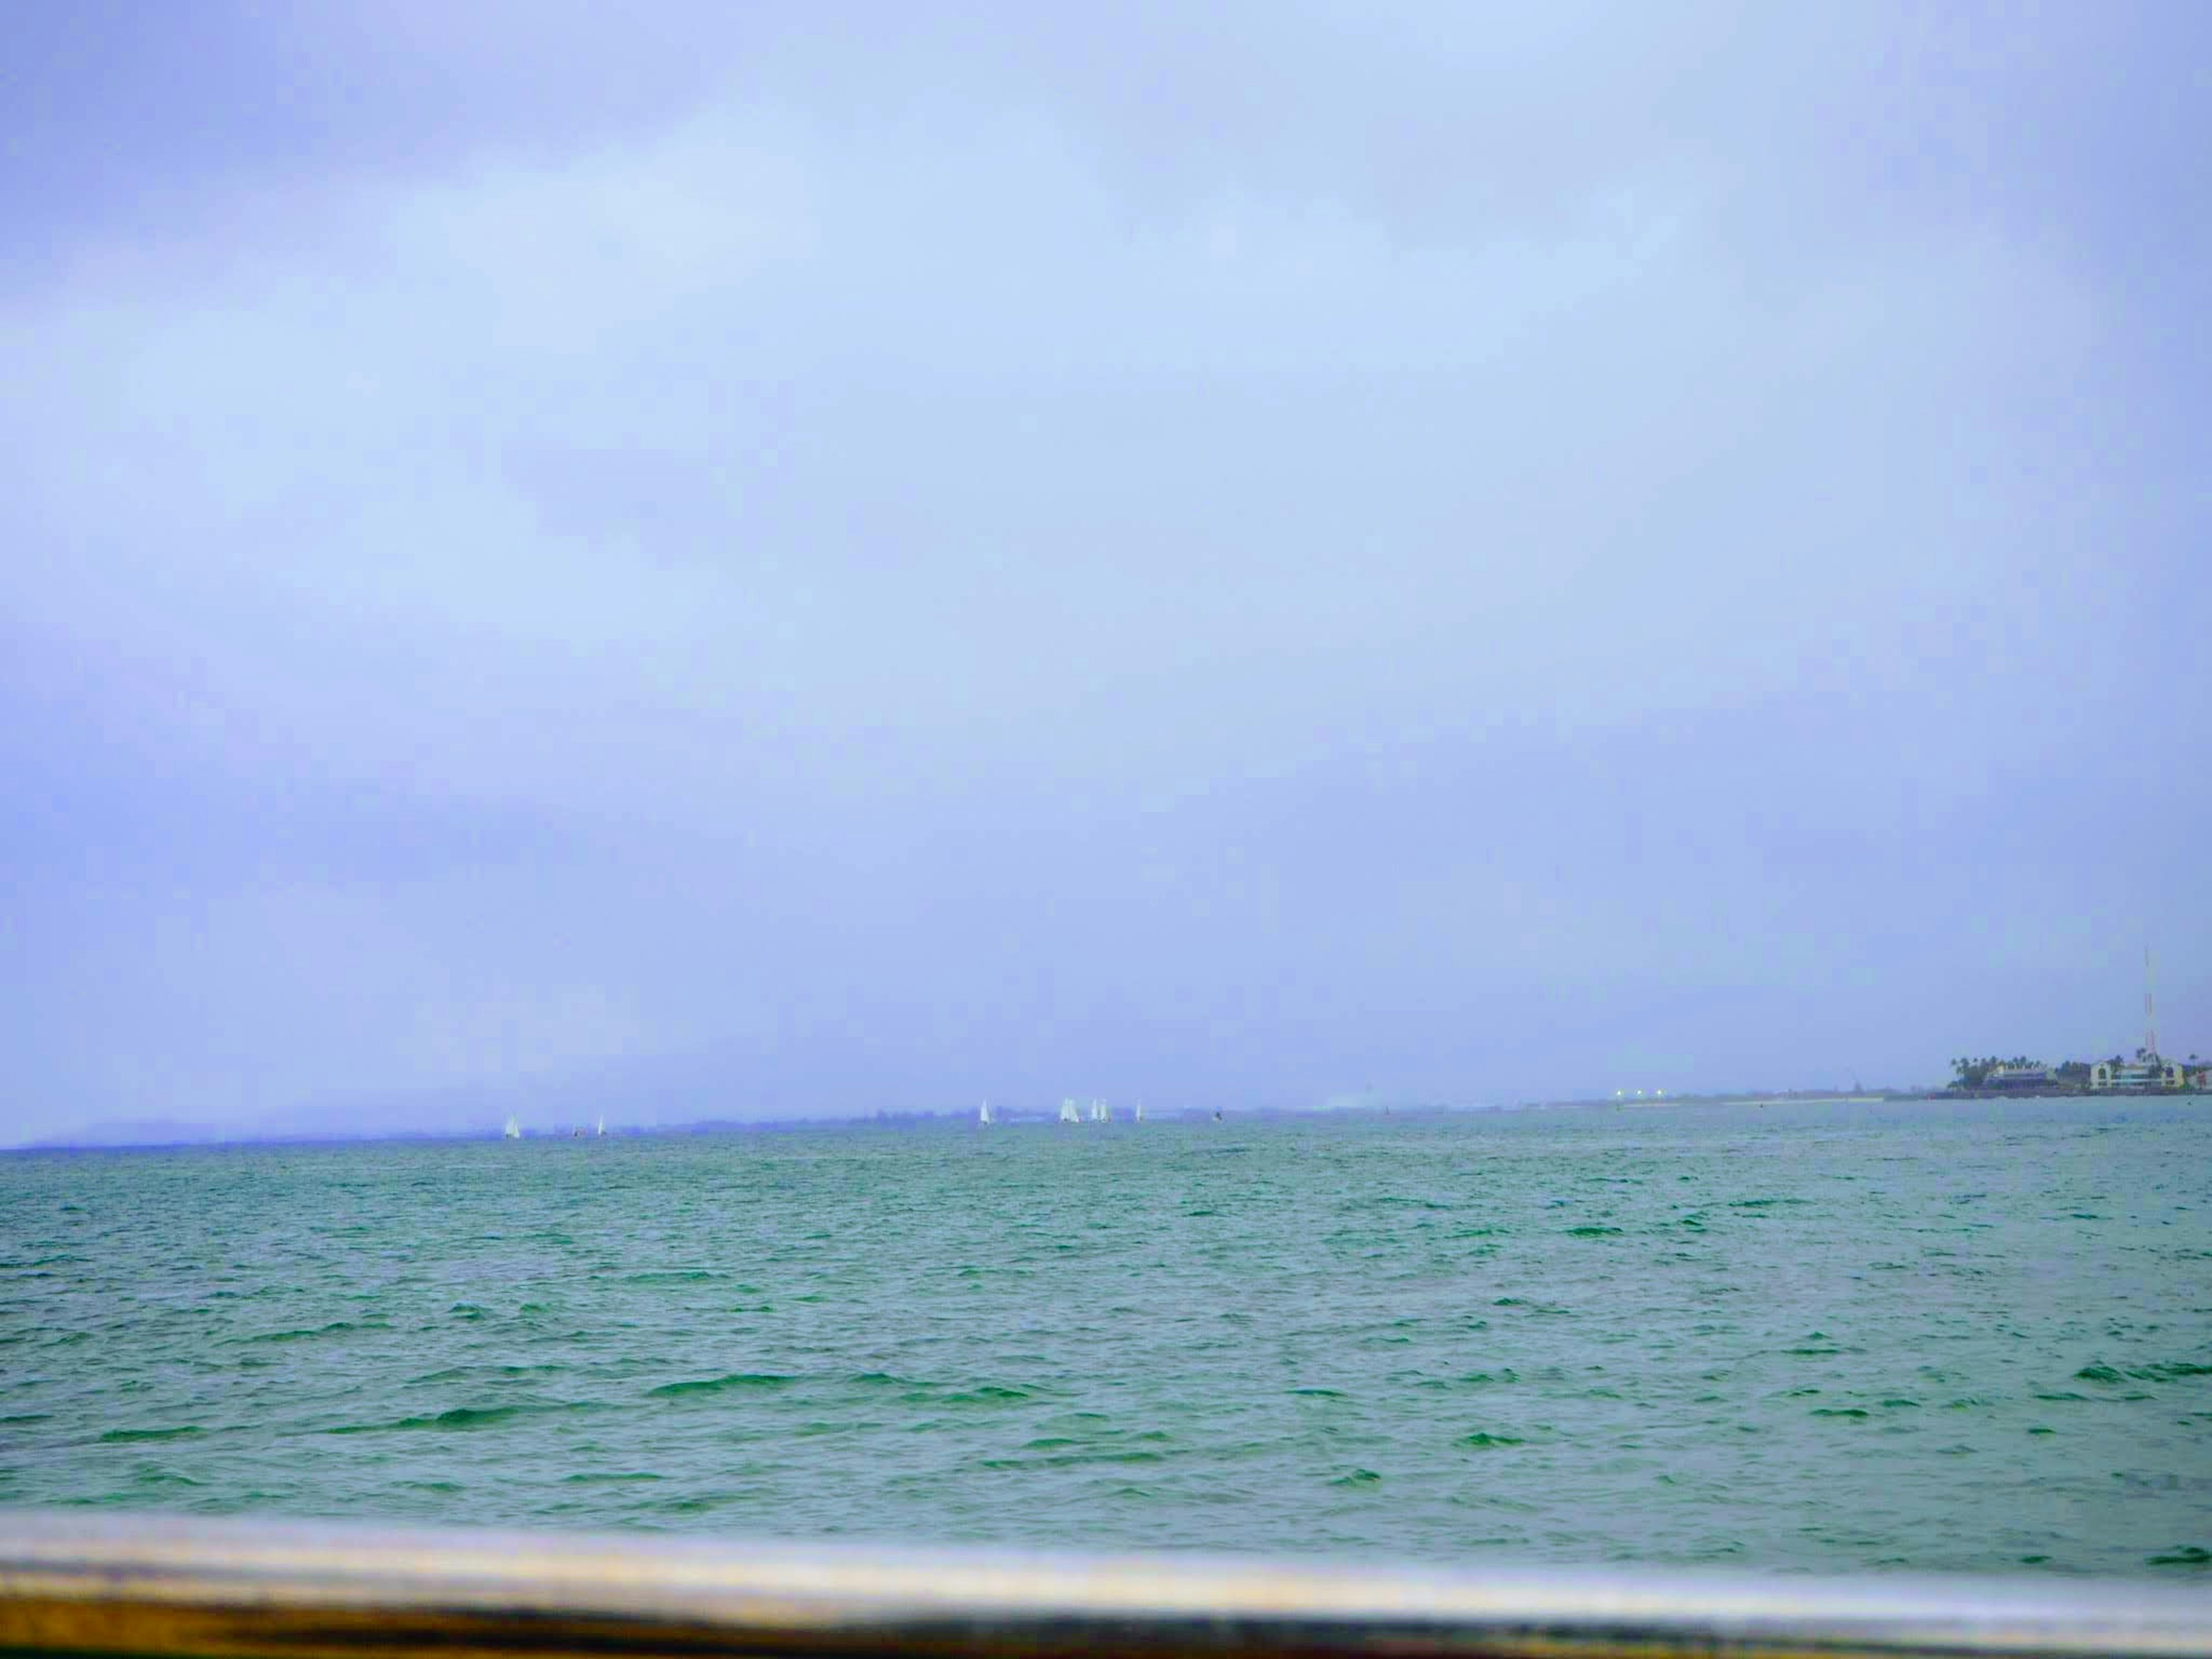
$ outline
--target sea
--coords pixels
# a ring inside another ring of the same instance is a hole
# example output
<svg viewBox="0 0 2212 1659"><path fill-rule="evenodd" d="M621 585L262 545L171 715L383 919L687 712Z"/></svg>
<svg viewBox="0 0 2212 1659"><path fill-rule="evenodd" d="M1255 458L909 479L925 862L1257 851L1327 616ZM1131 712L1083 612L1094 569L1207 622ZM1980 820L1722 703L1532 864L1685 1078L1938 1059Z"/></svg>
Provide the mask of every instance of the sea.
<svg viewBox="0 0 2212 1659"><path fill-rule="evenodd" d="M1196 1549L1454 1564L1692 1565L1845 1573L1890 1569L2202 1577L2212 1572L2212 1100L1839 1103L1056 1125L1049 1121L0 1156L0 1504L1115 1551Z"/></svg>

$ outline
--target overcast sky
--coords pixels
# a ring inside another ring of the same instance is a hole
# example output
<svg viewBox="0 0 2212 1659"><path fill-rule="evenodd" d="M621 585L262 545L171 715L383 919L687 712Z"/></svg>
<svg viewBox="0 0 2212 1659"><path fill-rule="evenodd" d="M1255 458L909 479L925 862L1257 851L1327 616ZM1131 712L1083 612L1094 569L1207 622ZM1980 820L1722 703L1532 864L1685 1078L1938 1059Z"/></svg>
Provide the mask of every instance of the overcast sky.
<svg viewBox="0 0 2212 1659"><path fill-rule="evenodd" d="M0 49L0 1142L115 1117L388 1127L600 1104L614 1121L1140 1097L1158 1104L1298 1103L1357 1090L1486 1102L1598 1090L1927 1081L1960 1051L2102 1055L2141 1042L2142 948L2158 946L2166 1049L2212 1049L2212 14L2198 4L913 5L143 3L9 7Z"/></svg>

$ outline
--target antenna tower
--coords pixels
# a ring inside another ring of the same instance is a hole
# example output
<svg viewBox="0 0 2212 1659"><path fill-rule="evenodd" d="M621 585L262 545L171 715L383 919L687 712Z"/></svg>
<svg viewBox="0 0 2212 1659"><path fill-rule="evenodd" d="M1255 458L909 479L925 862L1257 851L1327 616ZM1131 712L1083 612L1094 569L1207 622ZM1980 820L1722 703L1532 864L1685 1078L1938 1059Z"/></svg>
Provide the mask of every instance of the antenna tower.
<svg viewBox="0 0 2212 1659"><path fill-rule="evenodd" d="M2146 945L2144 955L2146 975L2145 1006L2146 1024L2146 1058L2154 1060L2159 1054L2158 1039L2155 1023L2154 963L2151 948Z"/></svg>

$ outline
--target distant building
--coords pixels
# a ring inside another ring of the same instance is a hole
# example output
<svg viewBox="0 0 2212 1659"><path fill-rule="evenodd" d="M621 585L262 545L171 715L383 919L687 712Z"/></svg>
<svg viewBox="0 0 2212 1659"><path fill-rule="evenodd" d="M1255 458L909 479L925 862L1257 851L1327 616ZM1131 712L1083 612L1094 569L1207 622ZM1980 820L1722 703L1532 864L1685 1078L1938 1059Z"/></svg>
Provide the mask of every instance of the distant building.
<svg viewBox="0 0 2212 1659"><path fill-rule="evenodd" d="M2002 1064L1990 1067L1984 1075L1980 1086L1984 1089L2018 1091L2032 1091L2049 1087L2053 1083L2053 1073L2047 1065L2040 1063Z"/></svg>
<svg viewBox="0 0 2212 1659"><path fill-rule="evenodd" d="M2092 1066L2090 1085L2092 1091L2141 1092L2160 1090L2182 1090L2189 1085L2189 1078L2180 1062L2154 1056L2131 1062L2100 1061Z"/></svg>

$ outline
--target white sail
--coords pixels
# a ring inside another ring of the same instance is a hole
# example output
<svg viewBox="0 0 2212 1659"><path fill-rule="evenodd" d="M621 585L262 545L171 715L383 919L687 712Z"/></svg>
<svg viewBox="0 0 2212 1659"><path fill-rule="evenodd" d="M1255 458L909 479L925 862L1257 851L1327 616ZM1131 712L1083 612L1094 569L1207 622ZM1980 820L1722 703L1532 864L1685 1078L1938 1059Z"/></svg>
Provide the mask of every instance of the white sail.
<svg viewBox="0 0 2212 1659"><path fill-rule="evenodd" d="M606 1133L604 1115L600 1115L596 1121L595 1133L596 1137L603 1137Z"/></svg>
<svg viewBox="0 0 2212 1659"><path fill-rule="evenodd" d="M1077 1123L1079 1120L1075 1103L1073 1098L1065 1098L1060 1107L1058 1121L1062 1123Z"/></svg>
<svg viewBox="0 0 2212 1659"><path fill-rule="evenodd" d="M504 1139L518 1139L521 1138L521 1131L518 1116L511 1114L504 1126L502 1133Z"/></svg>
<svg viewBox="0 0 2212 1659"><path fill-rule="evenodd" d="M1144 1107L1142 1103L1139 1101L1134 1107L1133 1117L1133 1121L1141 1122L1144 1119Z"/></svg>
<svg viewBox="0 0 2212 1659"><path fill-rule="evenodd" d="M979 1125L988 1126L997 1121L989 1103L986 1100L980 1105L978 1120Z"/></svg>

